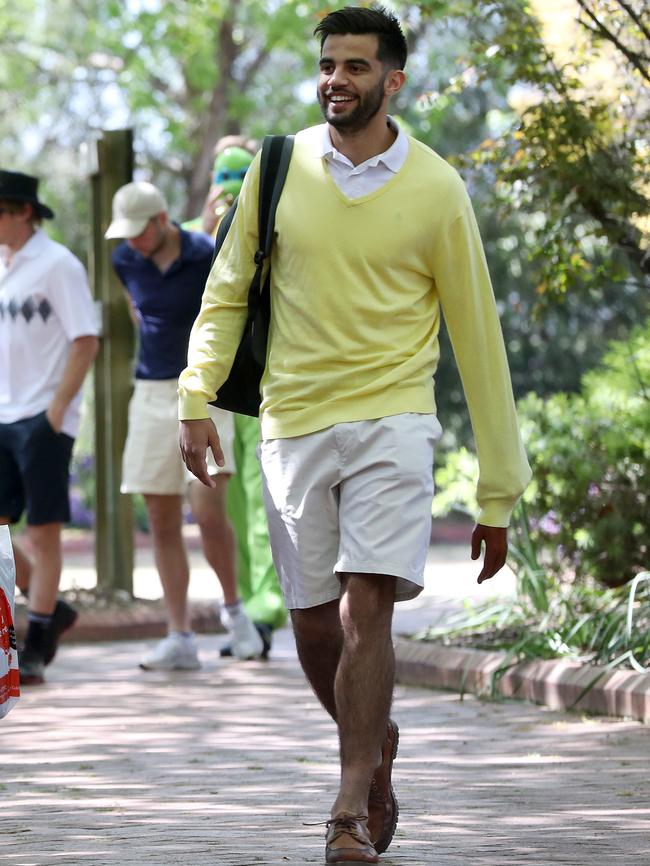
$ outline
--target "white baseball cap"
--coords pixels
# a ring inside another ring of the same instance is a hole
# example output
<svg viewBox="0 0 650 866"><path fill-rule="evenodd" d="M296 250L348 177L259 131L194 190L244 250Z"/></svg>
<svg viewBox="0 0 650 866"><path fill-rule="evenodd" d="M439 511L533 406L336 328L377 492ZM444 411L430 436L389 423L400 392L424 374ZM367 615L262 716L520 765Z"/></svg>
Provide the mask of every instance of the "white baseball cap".
<svg viewBox="0 0 650 866"><path fill-rule="evenodd" d="M118 189L113 198L112 205L112 220L105 234L105 239L120 238L134 238L143 232L151 218L162 212L167 210L167 203L163 195L153 184L146 182L131 182Z"/></svg>

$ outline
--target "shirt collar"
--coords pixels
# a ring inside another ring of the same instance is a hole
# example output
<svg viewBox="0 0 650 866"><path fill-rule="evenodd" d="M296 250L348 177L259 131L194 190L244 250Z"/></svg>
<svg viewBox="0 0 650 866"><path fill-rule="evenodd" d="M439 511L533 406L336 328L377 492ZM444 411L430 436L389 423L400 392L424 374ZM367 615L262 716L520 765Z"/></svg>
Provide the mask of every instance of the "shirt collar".
<svg viewBox="0 0 650 866"><path fill-rule="evenodd" d="M47 236L42 229L36 228L34 233L28 240L12 257L12 262L14 263L23 259L27 259L36 258L41 252L44 241Z"/></svg>
<svg viewBox="0 0 650 866"><path fill-rule="evenodd" d="M359 165L355 169L373 167L382 162L391 172L396 172L403 166L408 150L408 138L392 116L387 116L387 122L390 128L397 133L397 137L391 146L384 152L374 156ZM329 132L329 127L326 122L320 126L321 133L316 142L316 150L315 155L319 158L339 161L351 166L350 160L338 151L332 143Z"/></svg>

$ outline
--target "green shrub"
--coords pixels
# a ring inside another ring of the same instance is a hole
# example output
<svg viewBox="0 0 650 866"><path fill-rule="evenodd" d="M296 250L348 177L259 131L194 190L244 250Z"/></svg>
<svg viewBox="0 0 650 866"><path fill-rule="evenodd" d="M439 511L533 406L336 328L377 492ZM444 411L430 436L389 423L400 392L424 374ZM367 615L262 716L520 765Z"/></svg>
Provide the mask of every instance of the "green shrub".
<svg viewBox="0 0 650 866"><path fill-rule="evenodd" d="M527 513L526 527L539 559L549 571L559 576L592 577L609 588L622 585L649 566L650 462L650 321L630 334L629 340L613 342L599 367L583 377L580 395L558 394L544 400L530 393L518 406L526 448L533 472L533 481L523 497ZM434 514L454 506L475 512L473 492L477 471L475 457L463 449L451 455L435 476L440 492L434 500ZM522 546L521 519L515 521L514 544Z"/></svg>

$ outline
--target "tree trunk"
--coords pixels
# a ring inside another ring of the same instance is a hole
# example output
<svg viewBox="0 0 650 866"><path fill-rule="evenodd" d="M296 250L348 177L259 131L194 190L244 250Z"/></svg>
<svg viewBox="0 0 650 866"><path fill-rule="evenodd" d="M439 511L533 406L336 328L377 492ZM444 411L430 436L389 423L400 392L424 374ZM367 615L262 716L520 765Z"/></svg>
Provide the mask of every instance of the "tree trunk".
<svg viewBox="0 0 650 866"><path fill-rule="evenodd" d="M230 73L240 50L233 40L233 29L232 16L221 22L215 38L215 64L218 71L217 81L213 90L206 120L201 126L203 131L200 149L190 175L189 191L186 214L189 219L200 214L210 183L216 143L223 135L239 133L239 123L228 116L228 91L230 83Z"/></svg>

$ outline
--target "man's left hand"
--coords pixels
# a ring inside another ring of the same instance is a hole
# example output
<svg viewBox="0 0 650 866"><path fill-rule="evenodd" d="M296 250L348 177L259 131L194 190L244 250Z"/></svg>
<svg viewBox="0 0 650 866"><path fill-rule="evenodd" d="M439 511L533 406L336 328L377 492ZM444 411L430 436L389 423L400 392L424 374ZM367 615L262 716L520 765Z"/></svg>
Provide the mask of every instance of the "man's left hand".
<svg viewBox="0 0 650 866"><path fill-rule="evenodd" d="M480 557L483 542L485 547L483 567L476 581L480 584L493 576L505 565L508 547L507 540L507 528L501 527L495 527L477 524L474 529L471 540L471 557L474 561Z"/></svg>

